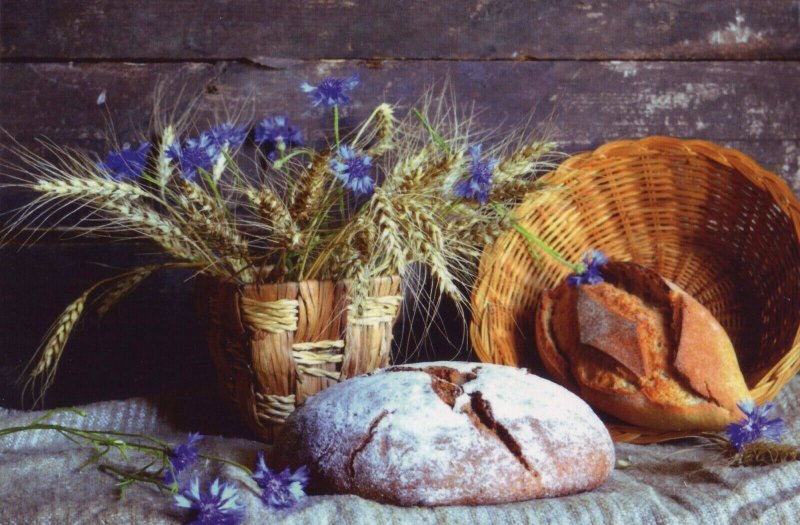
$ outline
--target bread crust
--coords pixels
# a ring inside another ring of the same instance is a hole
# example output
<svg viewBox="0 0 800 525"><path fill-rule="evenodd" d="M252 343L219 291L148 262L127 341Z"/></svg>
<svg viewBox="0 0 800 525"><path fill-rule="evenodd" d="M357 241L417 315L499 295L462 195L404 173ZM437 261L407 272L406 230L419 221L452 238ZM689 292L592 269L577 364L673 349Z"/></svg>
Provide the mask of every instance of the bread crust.
<svg viewBox="0 0 800 525"><path fill-rule="evenodd" d="M637 264L612 262L603 267L606 283L573 287L565 282L554 289L543 292L536 313L536 339L538 352L547 371L560 383L574 391L593 406L630 424L660 430L721 430L742 416L736 403L750 397L731 342L724 330L709 312L691 296L653 271Z"/></svg>
<svg viewBox="0 0 800 525"><path fill-rule="evenodd" d="M604 482L615 467L614 446L606 429L587 404L561 386L516 368L474 363L442 362L389 368L335 385L313 396L288 419L274 449L278 465L309 466L315 492L352 494L395 505L480 505L512 502L591 490Z"/></svg>

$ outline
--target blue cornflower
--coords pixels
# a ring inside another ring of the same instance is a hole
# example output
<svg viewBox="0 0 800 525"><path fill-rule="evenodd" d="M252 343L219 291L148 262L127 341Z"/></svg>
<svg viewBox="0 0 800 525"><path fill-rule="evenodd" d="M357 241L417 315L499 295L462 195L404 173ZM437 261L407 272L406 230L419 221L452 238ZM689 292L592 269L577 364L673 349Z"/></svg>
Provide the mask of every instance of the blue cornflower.
<svg viewBox="0 0 800 525"><path fill-rule="evenodd" d="M143 142L138 148L132 149L126 144L121 151L110 151L103 162L97 164L98 169L105 171L108 176L117 181L121 181L125 179L136 179L140 177L144 171L146 166L146 159L151 147L150 142Z"/></svg>
<svg viewBox="0 0 800 525"><path fill-rule="evenodd" d="M302 145L302 136L300 131L294 127L288 124L288 118L285 116L276 116L263 119L255 129L255 142L259 145L266 145L269 159L274 160L279 151L292 147Z"/></svg>
<svg viewBox="0 0 800 525"><path fill-rule="evenodd" d="M585 253L583 259L584 268L582 272L570 275L567 279L569 284L576 287L584 284L593 285L598 284L604 281L601 271L602 266L608 262L608 257L602 252L594 249Z"/></svg>
<svg viewBox="0 0 800 525"><path fill-rule="evenodd" d="M454 189L455 193L458 197L477 200L484 205L488 200L492 182L492 174L498 163L497 159L491 159L483 161L480 158L482 145L478 144L470 147L470 153L472 157L472 164L467 178L457 183Z"/></svg>
<svg viewBox="0 0 800 525"><path fill-rule="evenodd" d="M183 146L177 141L168 147L167 153L167 157L179 162L182 178L193 182L198 174L199 169L210 172L216 160L220 153L220 148L209 133L205 132L195 138L185 140Z"/></svg>
<svg viewBox="0 0 800 525"><path fill-rule="evenodd" d="M169 452L169 460L170 464L164 472L164 482L168 485L172 485L177 482L178 475L192 464L197 459L198 451L196 444L203 437L198 433L190 433L186 442L177 447Z"/></svg>
<svg viewBox="0 0 800 525"><path fill-rule="evenodd" d="M174 502L179 507L191 510L189 525L238 525L244 520L245 510L244 506L239 502L237 490L233 484L220 484L219 479L214 480L207 493L200 493L199 479L195 477L191 482L189 490L185 490L174 496Z"/></svg>
<svg viewBox="0 0 800 525"><path fill-rule="evenodd" d="M288 467L278 474L267 467L262 452L258 452L258 460L256 472L251 476L263 490L260 496L265 505L278 509L285 509L291 507L305 497L304 490L309 480L309 474L306 466L302 466L291 474Z"/></svg>
<svg viewBox="0 0 800 525"><path fill-rule="evenodd" d="M246 126L236 126L229 123L225 123L211 129L209 133L214 143L220 150L227 145L229 150L239 149L247 138L248 130Z"/></svg>
<svg viewBox="0 0 800 525"><path fill-rule="evenodd" d="M307 82L301 83L301 89L310 95L314 107L321 105L329 107L346 105L350 103L350 99L348 93L359 84L359 78L357 74L354 74L344 79L329 77L324 78L317 86L313 86Z"/></svg>
<svg viewBox="0 0 800 525"><path fill-rule="evenodd" d="M370 171L372 166L372 160L370 156L366 155L358 155L350 146L340 146L338 153L338 157L331 159L330 164L336 178L342 182L345 188L349 189L359 195L369 195L374 191L375 181L370 175Z"/></svg>
<svg viewBox="0 0 800 525"><path fill-rule="evenodd" d="M759 407L751 400L741 401L737 405L746 417L739 422L728 425L726 432L732 445L737 451L741 451L745 445L763 438L774 441L780 441L782 435L786 428L784 421L780 418L768 419L766 415L774 406L772 402Z"/></svg>

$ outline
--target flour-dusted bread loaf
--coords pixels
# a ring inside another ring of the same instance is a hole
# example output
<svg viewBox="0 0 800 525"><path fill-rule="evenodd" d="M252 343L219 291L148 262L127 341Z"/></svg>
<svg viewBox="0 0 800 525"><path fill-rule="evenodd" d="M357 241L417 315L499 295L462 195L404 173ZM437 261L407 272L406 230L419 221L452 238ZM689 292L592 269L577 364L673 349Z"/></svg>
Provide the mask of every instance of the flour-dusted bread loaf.
<svg viewBox="0 0 800 525"><path fill-rule="evenodd" d="M750 397L731 342L725 331L708 310L682 290L653 271L635 263L610 262L601 267L605 283L574 286L565 281L555 289L543 292L536 315L536 338L538 351L546 368L558 382L576 392L593 406L630 424L660 430L721 430L742 416L736 403Z"/></svg>
<svg viewBox="0 0 800 525"><path fill-rule="evenodd" d="M291 415L276 443L276 458L294 466L308 465L318 491L352 494L397 505L472 505L510 502L542 497L563 495L593 489L604 482L614 467L614 448L607 430L586 403L562 387L518 368L474 363L441 362L392 367L352 379L317 393Z"/></svg>

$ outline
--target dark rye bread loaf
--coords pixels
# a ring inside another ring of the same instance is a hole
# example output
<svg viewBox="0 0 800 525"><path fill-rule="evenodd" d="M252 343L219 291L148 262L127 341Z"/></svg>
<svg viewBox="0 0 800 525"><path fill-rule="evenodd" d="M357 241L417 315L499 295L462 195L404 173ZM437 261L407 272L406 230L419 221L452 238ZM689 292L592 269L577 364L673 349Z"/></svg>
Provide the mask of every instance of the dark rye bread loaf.
<svg viewBox="0 0 800 525"><path fill-rule="evenodd" d="M609 434L590 408L579 398L558 385L516 368L474 363L441 362L392 367L343 382L314 395L291 415L275 445L276 459L293 466L308 465L316 491L348 493L383 502L401 505L473 505L498 503L569 494L597 487L607 478L614 466L614 449Z"/></svg>
<svg viewBox="0 0 800 525"><path fill-rule="evenodd" d="M721 430L741 417L736 403L750 397L731 342L724 330L708 310L682 290L653 271L640 265L626 262L609 262L601 269L606 282L575 287L566 282L542 294L536 316L536 338L538 352L546 368L556 381L577 393L593 406L630 424L661 430Z"/></svg>

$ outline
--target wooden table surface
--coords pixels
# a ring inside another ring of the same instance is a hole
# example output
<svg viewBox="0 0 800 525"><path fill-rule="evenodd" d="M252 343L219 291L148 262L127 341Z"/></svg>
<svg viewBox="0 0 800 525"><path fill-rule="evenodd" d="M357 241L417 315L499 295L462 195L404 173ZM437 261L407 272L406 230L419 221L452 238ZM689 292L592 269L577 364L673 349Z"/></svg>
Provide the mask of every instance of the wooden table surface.
<svg viewBox="0 0 800 525"><path fill-rule="evenodd" d="M590 149L610 140L660 134L710 140L744 151L800 191L800 3L795 0L743 1L540 1L504 0L397 1L199 1L0 0L0 126L23 145L37 148L36 138L46 137L57 144L87 148L102 155L107 151L105 109L96 103L103 90L120 144L147 130L157 82L198 96L201 107L248 107L254 116L286 113L307 132L325 124L298 88L301 81L358 72L363 80L347 118L360 119L380 100L410 106L430 83L449 79L460 102L482 108L481 124L509 129L533 111L566 153ZM89 319L67 348L59 376L48 403L67 404L212 383L210 367L184 275L162 275L154 279L101 321ZM64 239L21 250L11 245L0 250L0 406L18 406L18 392L9 384L60 310L91 283L122 268L154 260L152 245ZM8 211L25 198L9 188L0 189L0 210ZM463 327L449 323L447 330L464 357L467 351ZM456 353L435 336L427 353L448 358ZM164 100L176 106L175 96Z"/></svg>

